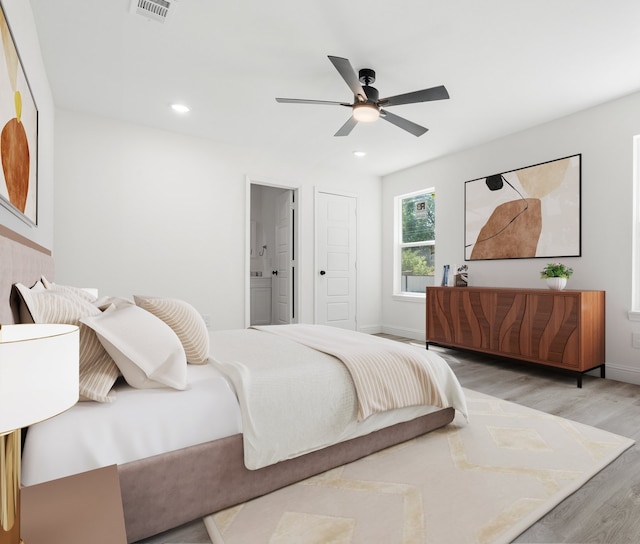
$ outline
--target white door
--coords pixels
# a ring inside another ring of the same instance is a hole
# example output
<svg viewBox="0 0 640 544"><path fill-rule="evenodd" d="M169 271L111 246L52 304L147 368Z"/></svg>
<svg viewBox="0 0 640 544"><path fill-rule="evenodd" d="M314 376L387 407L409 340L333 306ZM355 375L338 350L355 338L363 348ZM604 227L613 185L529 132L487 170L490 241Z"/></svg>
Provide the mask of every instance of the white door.
<svg viewBox="0 0 640 544"><path fill-rule="evenodd" d="M285 190L276 199L275 265L272 282L273 292L273 324L287 324L292 322L292 304L293 292L292 281L295 264L292 253L293 213L293 191Z"/></svg>
<svg viewBox="0 0 640 544"><path fill-rule="evenodd" d="M317 229L316 309L316 323L356 330L356 199L352 197L328 193L318 192L316 205Z"/></svg>

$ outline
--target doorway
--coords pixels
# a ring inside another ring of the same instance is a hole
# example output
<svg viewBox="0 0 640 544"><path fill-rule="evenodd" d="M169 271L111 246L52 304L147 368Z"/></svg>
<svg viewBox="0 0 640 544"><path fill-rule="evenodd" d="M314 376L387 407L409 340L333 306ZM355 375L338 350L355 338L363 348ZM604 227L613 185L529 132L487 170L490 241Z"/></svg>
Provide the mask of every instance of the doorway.
<svg viewBox="0 0 640 544"><path fill-rule="evenodd" d="M249 240L248 238L248 302L245 314L246 326L254 325L289 324L297 321L298 310L296 253L297 229L296 204L297 192L295 188L272 185L248 179Z"/></svg>

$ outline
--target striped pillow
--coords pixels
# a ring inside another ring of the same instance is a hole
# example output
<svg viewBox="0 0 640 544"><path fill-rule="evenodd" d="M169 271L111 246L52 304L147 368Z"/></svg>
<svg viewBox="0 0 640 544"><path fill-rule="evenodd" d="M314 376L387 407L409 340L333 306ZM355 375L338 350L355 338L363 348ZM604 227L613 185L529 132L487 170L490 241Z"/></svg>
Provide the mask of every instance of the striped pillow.
<svg viewBox="0 0 640 544"><path fill-rule="evenodd" d="M80 298L69 292L50 290L33 291L21 284L15 284L35 323L59 323L70 324L79 326L80 334L80 341L79 388L80 400L91 400L101 402L111 402L116 398L111 390L120 373L115 363L105 350L93 330L80 322L81 317L100 315L101 311L89 302Z"/></svg>
<svg viewBox="0 0 640 544"><path fill-rule="evenodd" d="M209 353L209 337L207 328L202 317L194 307L182 300L158 297L153 297L134 295L136 305L150 312L163 321L174 330L184 348L188 364L203 364L208 361Z"/></svg>

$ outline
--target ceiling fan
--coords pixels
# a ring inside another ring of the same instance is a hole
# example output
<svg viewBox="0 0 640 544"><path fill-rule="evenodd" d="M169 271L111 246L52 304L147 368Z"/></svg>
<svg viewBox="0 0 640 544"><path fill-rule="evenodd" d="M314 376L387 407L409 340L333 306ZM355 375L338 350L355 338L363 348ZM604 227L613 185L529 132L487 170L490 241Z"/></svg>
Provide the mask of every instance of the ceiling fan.
<svg viewBox="0 0 640 544"><path fill-rule="evenodd" d="M437 100L448 99L449 95L444 85L380 99L378 90L370 85L375 82L375 71L367 68L359 70L357 75L348 59L334 56L327 56L354 94L354 103L331 101L284 98L276 98L276 102L283 103L314 104L325 105L338 105L352 108L352 115L342 127L336 132L334 136L347 136L358 122L372 122L378 119L379 117L418 137L425 133L428 129L383 109L385 107Z"/></svg>

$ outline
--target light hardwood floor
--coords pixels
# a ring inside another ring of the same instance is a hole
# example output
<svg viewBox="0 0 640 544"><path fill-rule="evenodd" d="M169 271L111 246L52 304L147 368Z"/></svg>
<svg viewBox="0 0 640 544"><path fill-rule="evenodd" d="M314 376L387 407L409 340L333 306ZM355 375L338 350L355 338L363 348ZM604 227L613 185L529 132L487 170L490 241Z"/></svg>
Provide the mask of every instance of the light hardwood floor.
<svg viewBox="0 0 640 544"><path fill-rule="evenodd" d="M582 389L577 389L575 378L559 372L511 361L499 360L487 356L432 346L431 349L445 357L464 387L619 434L640 441L640 386L585 375ZM640 446L635 444L581 488L517 538L514 543L545 544L560 543L583 544L640 544ZM199 520L161 535L140 542L146 544L210 543L203 523ZM407 339L389 335L381 335L397 341L414 342Z"/></svg>

